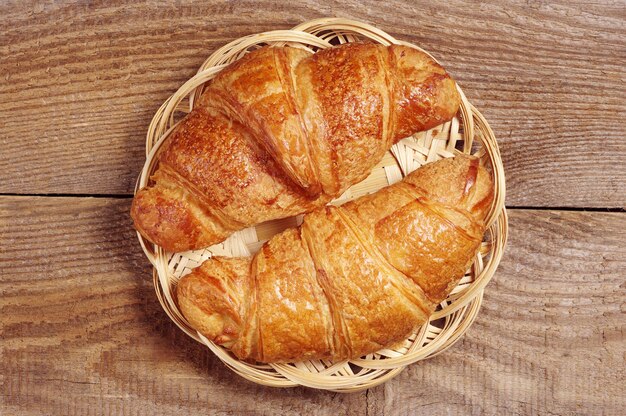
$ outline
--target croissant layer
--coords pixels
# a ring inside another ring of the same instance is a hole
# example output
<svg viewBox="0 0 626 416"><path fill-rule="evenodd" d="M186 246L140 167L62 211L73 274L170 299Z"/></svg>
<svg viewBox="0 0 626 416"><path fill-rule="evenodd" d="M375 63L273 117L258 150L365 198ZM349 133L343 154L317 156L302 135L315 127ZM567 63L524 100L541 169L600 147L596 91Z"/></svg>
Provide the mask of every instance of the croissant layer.
<svg viewBox="0 0 626 416"><path fill-rule="evenodd" d="M221 241L233 232L263 221L287 217L310 211L323 205L366 177L391 145L402 138L451 119L458 110L460 99L455 83L442 68L423 52L404 46L390 46L359 43L337 46L312 54L305 50L287 47L265 47L249 53L222 71L208 83L194 110L184 118L166 140L157 156L158 165L149 185L137 192L131 211L135 226L144 237L170 251L181 251L205 247Z"/></svg>
<svg viewBox="0 0 626 416"><path fill-rule="evenodd" d="M270 239L252 259L211 258L181 280L177 288L177 296L182 312L191 325L210 339L229 348L241 359L265 362L286 362L317 358L343 359L360 357L402 341L422 325L457 284L477 254L485 229L484 220L493 200L493 186L490 174L474 157L461 155L430 164L408 175L403 181L338 207L330 206L321 207L306 215L300 227L286 230Z"/></svg>

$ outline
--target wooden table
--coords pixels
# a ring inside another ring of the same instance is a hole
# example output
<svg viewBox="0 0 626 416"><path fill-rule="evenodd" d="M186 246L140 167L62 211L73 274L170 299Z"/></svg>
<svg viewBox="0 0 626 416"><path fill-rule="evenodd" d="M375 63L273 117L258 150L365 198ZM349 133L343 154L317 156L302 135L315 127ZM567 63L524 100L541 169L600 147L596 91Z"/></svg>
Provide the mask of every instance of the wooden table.
<svg viewBox="0 0 626 416"><path fill-rule="evenodd" d="M0 218L1 414L129 414L319 414L624 414L626 410L626 138L625 117L626 7L622 1L595 3L492 2L474 5L457 0L434 5L428 2L322 1L291 2L216 2L201 4L146 2L16 2L0 5ZM487 290L479 319L457 345L434 359L411 366L390 382L365 392L345 395L300 388L276 389L262 387L237 377L207 350L180 332L162 310L153 292L150 270L130 225L129 210L135 180L144 160L144 133L155 110L216 48L242 35L292 26L322 16L339 16L370 22L404 40L419 44L439 57L491 123L499 140L507 174L511 234L504 260Z"/></svg>

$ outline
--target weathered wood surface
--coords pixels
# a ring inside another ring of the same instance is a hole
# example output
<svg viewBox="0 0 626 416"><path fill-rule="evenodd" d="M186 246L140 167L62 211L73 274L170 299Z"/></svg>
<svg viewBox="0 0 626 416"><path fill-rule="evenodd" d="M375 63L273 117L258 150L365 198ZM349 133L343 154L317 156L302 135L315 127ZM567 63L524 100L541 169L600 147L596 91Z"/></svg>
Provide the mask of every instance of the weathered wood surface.
<svg viewBox="0 0 626 416"><path fill-rule="evenodd" d="M367 392L345 395L300 388L280 390L258 386L235 375L206 349L184 335L164 314L153 292L150 270L130 226L128 199L92 198L0 197L0 381L2 388L0 414L128 415L237 414L243 413L340 415L461 414L622 414L626 404L626 285L623 278L626 267L626 214L519 210L511 211L511 236L502 264L486 291L484 306L475 324L457 345L434 359L411 366L395 379Z"/></svg>
<svg viewBox="0 0 626 416"><path fill-rule="evenodd" d="M482 310L473 326L457 345L424 365L415 365L368 396L369 405L385 414L560 415L623 415L626 408L626 308L626 214L520 210L512 210L510 214L511 237L502 263L486 290Z"/></svg>
<svg viewBox="0 0 626 416"><path fill-rule="evenodd" d="M0 196L0 415L172 414L435 414L624 414L626 404L626 213L511 210L511 237L502 264L487 289L481 315L459 343L436 358L411 366L391 382L363 393L342 395L302 388L279 390L259 386L237 377L204 347L187 338L164 314L153 292L150 270L131 229L128 198ZM441 60L492 125L499 140L507 174L508 205L530 207L582 207L613 208L626 206L626 143L625 112L626 10L623 1L589 2L493 2L476 5L456 0L445 2L305 1L299 2L106 2L2 3L0 11L0 194L130 195L144 158L144 133L154 111L218 47L240 36L294 25L316 17L338 16L367 21L403 39L423 46Z"/></svg>
<svg viewBox="0 0 626 416"><path fill-rule="evenodd" d="M294 2L242 2L220 1L205 3L163 2L10 2L0 6L0 145L0 193L39 194L130 194L144 158L144 134L153 113L165 99L179 87L216 48L240 36L268 30L289 28L308 19L331 16L347 17L369 22L405 40L421 45L438 57L458 80L471 100L485 113L500 141L508 179L508 205L522 206L626 207L626 129L623 122L625 111L626 10L623 1L550 3L497 1L478 5L459 0L445 2L314 1Z"/></svg>

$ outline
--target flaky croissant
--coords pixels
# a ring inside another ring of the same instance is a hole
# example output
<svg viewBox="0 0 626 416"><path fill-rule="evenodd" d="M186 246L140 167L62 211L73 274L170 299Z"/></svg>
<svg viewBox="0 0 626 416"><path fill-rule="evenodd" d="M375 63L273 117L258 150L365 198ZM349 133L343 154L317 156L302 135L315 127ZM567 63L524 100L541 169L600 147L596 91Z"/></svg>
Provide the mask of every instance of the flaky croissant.
<svg viewBox="0 0 626 416"><path fill-rule="evenodd" d="M253 258L232 258L216 257L208 260L179 282L176 293L180 309L190 324L209 339L228 348L239 358L264 362L286 362L317 358L342 359L359 357L403 340L424 323L460 280L476 255L485 231L484 220L493 200L493 185L490 173L473 157L460 155L427 165L408 175L403 181L338 207L326 206L305 215L302 226L284 231L270 239Z"/></svg>
<svg viewBox="0 0 626 416"><path fill-rule="evenodd" d="M267 47L251 52L219 73L207 86L196 107L180 124L166 141L158 155L158 168L151 179L153 184L139 191L134 199L131 211L136 229L147 239L169 251L181 251L206 247L223 240L234 231L268 220L293 216L321 206L367 176L389 147L398 140L451 119L458 110L460 99L455 84L444 69L423 53L409 47L395 45L388 47L371 44L347 44L323 50L312 55L308 51L289 47Z"/></svg>

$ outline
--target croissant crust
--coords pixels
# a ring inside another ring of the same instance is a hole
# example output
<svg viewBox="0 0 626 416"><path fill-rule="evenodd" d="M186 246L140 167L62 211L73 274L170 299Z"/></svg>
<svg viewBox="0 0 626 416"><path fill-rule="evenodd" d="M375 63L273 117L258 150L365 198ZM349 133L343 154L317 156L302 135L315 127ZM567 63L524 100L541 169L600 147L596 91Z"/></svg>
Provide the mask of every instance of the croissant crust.
<svg viewBox="0 0 626 416"><path fill-rule="evenodd" d="M241 359L265 362L286 362L317 358L342 359L359 357L402 341L422 325L456 285L475 258L485 231L484 221L493 199L493 185L490 173L474 157L461 155L426 165L409 175L403 181L338 207L330 206L321 207L306 215L300 227L286 230L270 239L253 258L230 258L216 257L208 260L179 282L176 292L180 309L191 325L210 339L229 348Z"/></svg>
<svg viewBox="0 0 626 416"><path fill-rule="evenodd" d="M149 185L138 192L132 204L131 213L136 229L147 239L169 251L181 251L206 247L223 240L233 232L257 223L307 212L324 205L352 185L364 179L393 143L418 131L428 129L452 118L459 108L460 98L455 84L443 68L422 52L405 46L388 46L358 43L338 46L314 53L292 47L265 47L249 53L222 71L208 83L196 107L177 127L165 141L157 157L158 165Z"/></svg>

